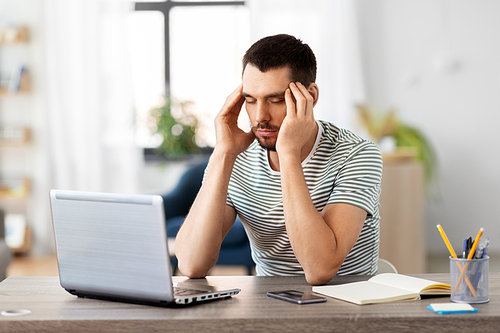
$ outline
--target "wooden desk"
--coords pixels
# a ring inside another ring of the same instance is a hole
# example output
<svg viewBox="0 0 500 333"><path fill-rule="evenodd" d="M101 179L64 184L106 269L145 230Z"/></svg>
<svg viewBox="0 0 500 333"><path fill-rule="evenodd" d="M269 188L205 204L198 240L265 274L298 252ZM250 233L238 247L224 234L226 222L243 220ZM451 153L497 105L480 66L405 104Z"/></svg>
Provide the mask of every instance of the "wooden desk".
<svg viewBox="0 0 500 333"><path fill-rule="evenodd" d="M349 332L357 331L370 332L456 332L467 330L467 332L488 332L497 331L500 320L500 273L490 273L490 303L474 305L480 312L473 314L439 315L425 309L429 303L449 302L449 296L406 302L359 306L331 298L326 303L298 305L267 297L265 292L286 289L311 290L311 286L301 277L211 277L186 282L193 285L209 282L216 285L241 288L241 293L233 298L181 308L164 308L77 298L64 291L60 286L57 277L11 277L0 283L0 310L25 309L31 310L32 314L16 317L0 317L0 332L59 332L151 332L156 331L221 332ZM449 283L449 274L428 274L419 276ZM366 277L337 277L329 283L334 284L366 279ZM176 282L187 281L181 277L175 277Z"/></svg>

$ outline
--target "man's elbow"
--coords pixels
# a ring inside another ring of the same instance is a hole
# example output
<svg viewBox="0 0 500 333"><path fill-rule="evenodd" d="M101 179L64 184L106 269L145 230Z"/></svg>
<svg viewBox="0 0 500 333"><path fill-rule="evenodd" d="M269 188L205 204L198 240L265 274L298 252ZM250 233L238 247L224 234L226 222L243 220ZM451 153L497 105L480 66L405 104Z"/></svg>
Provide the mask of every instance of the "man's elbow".
<svg viewBox="0 0 500 333"><path fill-rule="evenodd" d="M193 265L184 265L179 262L178 268L182 275L183 275L189 278L204 278L208 274L208 270L202 269Z"/></svg>
<svg viewBox="0 0 500 333"><path fill-rule="evenodd" d="M178 263L178 268L181 273L185 276L189 278L203 278L207 276L209 271L217 262L218 256L203 256L197 255L183 254L181 251L176 252Z"/></svg>
<svg viewBox="0 0 500 333"><path fill-rule="evenodd" d="M317 269L313 271L306 271L305 277L307 282L312 285L321 285L325 284L329 282L334 278L340 267L335 267L333 268L329 268Z"/></svg>

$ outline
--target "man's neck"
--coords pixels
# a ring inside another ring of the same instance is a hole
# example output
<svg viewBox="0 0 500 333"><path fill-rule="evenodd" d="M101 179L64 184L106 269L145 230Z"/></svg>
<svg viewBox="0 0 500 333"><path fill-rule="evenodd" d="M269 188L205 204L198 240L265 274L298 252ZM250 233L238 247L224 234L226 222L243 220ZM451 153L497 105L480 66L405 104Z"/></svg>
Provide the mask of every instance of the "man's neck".
<svg viewBox="0 0 500 333"><path fill-rule="evenodd" d="M307 142L302 149L300 159L302 163L309 155L315 144L319 129L317 123L315 123L316 129L313 133L314 133L308 140ZM279 156L277 152L268 150L268 158L271 169L275 171L280 171Z"/></svg>

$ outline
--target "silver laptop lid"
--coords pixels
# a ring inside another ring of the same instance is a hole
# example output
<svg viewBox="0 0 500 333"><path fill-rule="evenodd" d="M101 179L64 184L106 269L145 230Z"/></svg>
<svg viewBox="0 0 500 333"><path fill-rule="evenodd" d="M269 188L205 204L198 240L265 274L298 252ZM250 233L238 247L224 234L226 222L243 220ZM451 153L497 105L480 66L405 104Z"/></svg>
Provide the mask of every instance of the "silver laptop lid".
<svg viewBox="0 0 500 333"><path fill-rule="evenodd" d="M52 190L50 194L60 279L61 286L66 289L95 293L169 302L173 300L170 264L167 246L167 238L162 197L157 195L133 195L72 191Z"/></svg>

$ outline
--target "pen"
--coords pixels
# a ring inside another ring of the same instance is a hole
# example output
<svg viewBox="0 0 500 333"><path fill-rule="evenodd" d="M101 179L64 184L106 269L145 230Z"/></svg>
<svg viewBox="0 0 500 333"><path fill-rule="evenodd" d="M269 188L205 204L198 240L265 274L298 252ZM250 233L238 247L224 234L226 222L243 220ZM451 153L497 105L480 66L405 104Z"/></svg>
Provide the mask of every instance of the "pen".
<svg viewBox="0 0 500 333"><path fill-rule="evenodd" d="M467 258L469 261L473 257L480 239L484 231L484 228L480 228L480 229L472 246L472 248L469 253ZM453 292L455 293L457 290L459 286L462 279L465 275L465 273L468 267L470 262L466 262L460 275L458 279ZM475 297L475 289L473 293L471 289L471 291ZM471 287L470 285L469 288Z"/></svg>
<svg viewBox="0 0 500 333"><path fill-rule="evenodd" d="M468 258L470 251L473 245L473 242L471 237L469 237L468 239L467 237L466 248L466 252L464 257L462 258Z"/></svg>
<svg viewBox="0 0 500 333"><path fill-rule="evenodd" d="M480 243L477 248L475 256L475 259L481 259L483 255L485 249L485 245L484 243Z"/></svg>
<svg viewBox="0 0 500 333"><path fill-rule="evenodd" d="M479 244L478 249L476 252L476 258L481 259L485 258L487 248L489 245L489 239L488 237L484 237L481 243ZM476 289L482 276L481 275L481 267L483 263L481 261L478 266L477 270L478 272L475 278L474 283L474 287L475 285Z"/></svg>
<svg viewBox="0 0 500 333"><path fill-rule="evenodd" d="M485 258L484 257L487 253L486 254L487 250L488 246L489 248L489 244L490 242L488 237L486 237L484 241L484 246L481 256L481 258Z"/></svg>
<svg viewBox="0 0 500 333"><path fill-rule="evenodd" d="M457 259L457 256L446 235L442 227L438 223L437 227L449 251L451 255L454 259ZM472 294L476 297L476 292L469 279L466 275L465 280L470 289ZM457 266L459 269L462 274L464 271L461 265L457 260L456 262Z"/></svg>
<svg viewBox="0 0 500 333"><path fill-rule="evenodd" d="M468 238L464 239L463 246L463 254L462 258L466 258L466 254L467 250L468 239L466 239Z"/></svg>

